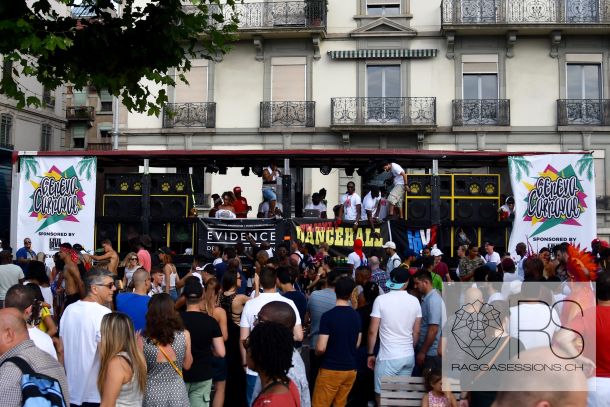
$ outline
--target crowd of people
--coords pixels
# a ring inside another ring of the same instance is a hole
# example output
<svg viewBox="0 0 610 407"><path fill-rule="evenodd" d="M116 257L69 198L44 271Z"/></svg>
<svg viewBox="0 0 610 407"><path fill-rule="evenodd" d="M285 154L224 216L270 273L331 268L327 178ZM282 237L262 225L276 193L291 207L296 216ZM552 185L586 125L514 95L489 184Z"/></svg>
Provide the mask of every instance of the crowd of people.
<svg viewBox="0 0 610 407"><path fill-rule="evenodd" d="M597 331L597 363L593 380L598 388L588 394L588 406L610 406L610 355L606 345L610 337L610 249L605 241L595 240L589 253L564 243L534 253L522 242L514 253L498 254L492 241L480 249L473 245L459 247L457 267L448 267L444 254L434 245L417 253L410 249L400 252L393 241L385 241L381 252L364 254L362 241L357 240L345 263L329 255L330 247L293 240L273 247L252 241L225 247L215 246L211 252L196 255L189 271L181 274L173 262L174 253L167 246L152 251L146 236L131 241L133 250L121 260L109 240L102 242L103 250L91 256L78 244L64 243L48 268L26 239L14 258L11 250L0 251L0 406L21 406L26 393L21 391L24 368L54 380L55 390L71 406L321 406L381 406L382 380L389 376L424 376L426 385L422 406L543 406L586 405L587 394L552 392L465 391L457 397L442 388L442 359L452 352L440 337L446 318L442 283L469 282L467 300L487 302L500 310L503 323L509 323L508 300L514 295L535 298L577 295L570 283L596 281L596 299L584 312L584 320L573 307L565 306L558 316L566 327L576 323ZM541 344L538 338L500 329L498 335L512 346L529 352ZM574 338L549 326L548 334L565 344L573 343ZM558 290L547 293L533 282L555 282ZM490 353L487 360L502 357ZM593 322L586 318L595 310ZM583 355L591 357L590 348Z"/></svg>

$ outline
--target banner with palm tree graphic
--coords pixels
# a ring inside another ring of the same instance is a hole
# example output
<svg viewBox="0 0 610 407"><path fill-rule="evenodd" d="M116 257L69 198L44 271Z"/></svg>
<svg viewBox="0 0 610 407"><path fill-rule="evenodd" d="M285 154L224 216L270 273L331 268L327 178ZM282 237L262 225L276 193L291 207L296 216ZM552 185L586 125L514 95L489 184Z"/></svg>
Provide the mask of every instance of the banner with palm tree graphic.
<svg viewBox="0 0 610 407"><path fill-rule="evenodd" d="M594 163L592 154L551 154L543 155L509 156L509 169L515 202L515 218L509 245L512 254L518 242L525 242L531 250L538 252L543 247L552 247L563 242L579 245L583 248L590 248L591 242L596 236L596 204Z"/></svg>
<svg viewBox="0 0 610 407"><path fill-rule="evenodd" d="M58 250L60 244L67 242L72 244L79 243L87 249L93 249L94 235L96 180L97 161L95 157L51 157L21 156L19 164L19 192L17 230L16 234L17 242L21 242L26 238L31 238L33 251L51 254Z"/></svg>

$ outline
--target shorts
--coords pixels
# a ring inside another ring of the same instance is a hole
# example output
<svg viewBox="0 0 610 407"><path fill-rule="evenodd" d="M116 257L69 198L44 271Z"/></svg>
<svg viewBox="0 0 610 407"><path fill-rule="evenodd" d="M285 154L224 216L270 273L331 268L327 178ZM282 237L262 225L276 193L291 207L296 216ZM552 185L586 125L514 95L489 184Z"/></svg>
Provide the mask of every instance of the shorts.
<svg viewBox="0 0 610 407"><path fill-rule="evenodd" d="M262 193L263 195L264 201L275 201L277 200L277 196L276 193L273 188L269 187L263 187Z"/></svg>
<svg viewBox="0 0 610 407"><path fill-rule="evenodd" d="M215 382L225 381L227 377L227 366L225 358L216 357L212 357L212 361L211 365L212 369L212 380Z"/></svg>
<svg viewBox="0 0 610 407"><path fill-rule="evenodd" d="M403 206L405 195L406 189L404 184L398 184L400 185L395 185L390 192L388 198L388 202L393 205L399 208L402 208Z"/></svg>
<svg viewBox="0 0 610 407"><path fill-rule="evenodd" d="M389 360L381 360L377 359L375 363L374 374L374 385L375 393L380 394L381 392L381 378L389 376L411 376L415 363L415 356L413 355L407 357Z"/></svg>

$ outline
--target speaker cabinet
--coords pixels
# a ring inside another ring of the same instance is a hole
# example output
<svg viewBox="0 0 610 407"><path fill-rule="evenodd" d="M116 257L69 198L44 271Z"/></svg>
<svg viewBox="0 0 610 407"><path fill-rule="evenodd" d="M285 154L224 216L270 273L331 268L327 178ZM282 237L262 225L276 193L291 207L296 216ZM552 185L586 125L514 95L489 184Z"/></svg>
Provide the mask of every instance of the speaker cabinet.
<svg viewBox="0 0 610 407"><path fill-rule="evenodd" d="M141 196L121 195L104 195L103 217L104 216L126 218L132 218L141 216L142 208Z"/></svg>
<svg viewBox="0 0 610 407"><path fill-rule="evenodd" d="M462 199L456 198L454 201L454 220L457 222L464 222L472 224L498 221L498 201L494 199Z"/></svg>
<svg viewBox="0 0 610 407"><path fill-rule="evenodd" d="M499 197L499 175L486 174L484 175L454 175L454 196L459 197Z"/></svg>
<svg viewBox="0 0 610 407"><path fill-rule="evenodd" d="M431 175L416 174L414 175L407 175L407 181L406 192L407 196L431 196ZM452 184L451 175L439 175L440 191L440 196L452 196Z"/></svg>
<svg viewBox="0 0 610 407"><path fill-rule="evenodd" d="M151 195L179 195L188 194L191 192L189 174L151 174Z"/></svg>
<svg viewBox="0 0 610 407"><path fill-rule="evenodd" d="M506 225L501 227L482 227L480 233L481 231L481 243L483 244L488 241L494 243L494 250L502 256L507 248L507 229Z"/></svg>
<svg viewBox="0 0 610 407"><path fill-rule="evenodd" d="M97 246L100 246L101 242L106 239L112 241L114 245L119 240L118 231L118 223L111 221L103 221L101 220L96 222L96 232L95 241ZM85 248L88 250L93 250L96 248Z"/></svg>
<svg viewBox="0 0 610 407"><path fill-rule="evenodd" d="M162 220L184 218L188 216L188 196L184 195L180 196L156 196L150 196L150 214L152 220Z"/></svg>
<svg viewBox="0 0 610 407"><path fill-rule="evenodd" d="M407 198L406 203L406 220L413 221L430 221L431 211L431 199L411 198ZM441 222L451 220L451 199L441 199L440 214Z"/></svg>
<svg viewBox="0 0 610 407"><path fill-rule="evenodd" d="M105 185L104 194L125 194L130 195L142 193L142 174L105 174Z"/></svg>
<svg viewBox="0 0 610 407"><path fill-rule="evenodd" d="M191 243L193 235L193 227L192 223L188 222L172 222L170 225L170 242L183 243Z"/></svg>
<svg viewBox="0 0 610 407"><path fill-rule="evenodd" d="M167 223L159 222L152 222L149 226L149 235L153 243L153 246L157 247L161 247L166 245L167 239Z"/></svg>
<svg viewBox="0 0 610 407"><path fill-rule="evenodd" d="M125 253L131 250L135 250L135 248L131 247L129 242L133 239L138 237L142 235L142 229L141 224L138 220L137 222L122 222L121 225L120 242L121 240L121 252Z"/></svg>

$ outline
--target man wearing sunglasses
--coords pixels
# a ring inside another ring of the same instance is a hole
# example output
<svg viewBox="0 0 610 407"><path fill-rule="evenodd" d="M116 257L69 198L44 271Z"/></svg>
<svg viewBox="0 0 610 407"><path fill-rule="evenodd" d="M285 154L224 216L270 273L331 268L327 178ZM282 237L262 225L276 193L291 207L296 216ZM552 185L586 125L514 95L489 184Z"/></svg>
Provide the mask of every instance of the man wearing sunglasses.
<svg viewBox="0 0 610 407"><path fill-rule="evenodd" d="M100 366L100 361L97 352L98 345L101 340L101 322L103 317L112 311L106 306L111 302L115 288L113 274L106 269L94 268L87 275L85 281L86 297L67 307L60 322L60 337L63 344L63 348L69 350L64 356L64 363L70 391L70 404L79 406L100 405L100 395L96 385Z"/></svg>

